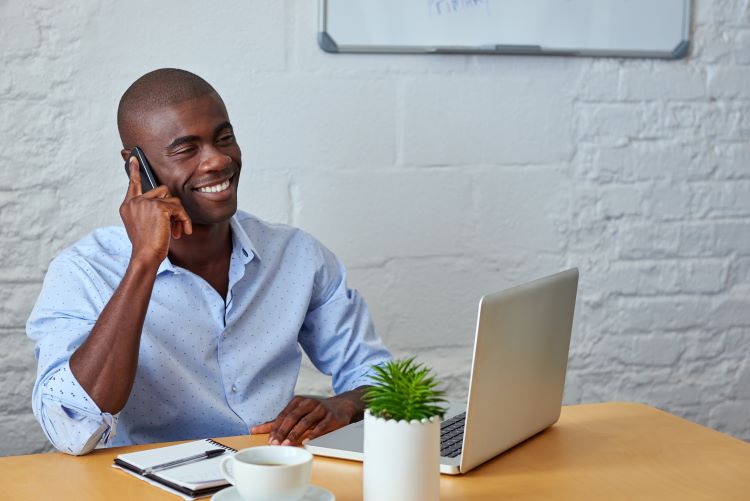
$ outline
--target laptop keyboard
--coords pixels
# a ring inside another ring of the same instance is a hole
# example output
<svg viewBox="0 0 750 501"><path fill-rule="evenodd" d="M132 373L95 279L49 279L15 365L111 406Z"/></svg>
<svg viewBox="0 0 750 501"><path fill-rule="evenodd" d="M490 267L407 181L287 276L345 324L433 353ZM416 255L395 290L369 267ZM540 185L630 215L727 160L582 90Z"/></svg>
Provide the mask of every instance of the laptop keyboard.
<svg viewBox="0 0 750 501"><path fill-rule="evenodd" d="M465 420L465 412L448 419L441 423L441 457L456 457L461 454Z"/></svg>

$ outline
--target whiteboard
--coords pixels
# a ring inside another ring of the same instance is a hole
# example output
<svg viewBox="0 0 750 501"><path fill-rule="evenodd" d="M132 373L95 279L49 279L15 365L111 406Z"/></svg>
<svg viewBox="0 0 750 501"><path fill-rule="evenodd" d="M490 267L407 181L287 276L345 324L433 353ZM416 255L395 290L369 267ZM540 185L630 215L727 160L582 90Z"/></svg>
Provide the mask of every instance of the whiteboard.
<svg viewBox="0 0 750 501"><path fill-rule="evenodd" d="M686 56L689 44L691 0L319 0L319 23L318 44L327 52L441 53L502 53L679 58Z"/></svg>

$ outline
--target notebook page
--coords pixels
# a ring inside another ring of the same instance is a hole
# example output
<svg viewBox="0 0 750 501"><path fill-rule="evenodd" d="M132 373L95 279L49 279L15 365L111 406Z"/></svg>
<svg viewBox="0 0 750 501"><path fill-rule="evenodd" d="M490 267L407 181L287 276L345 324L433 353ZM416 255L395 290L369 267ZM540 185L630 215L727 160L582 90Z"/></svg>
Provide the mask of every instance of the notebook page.
<svg viewBox="0 0 750 501"><path fill-rule="evenodd" d="M206 440L198 440L192 442L142 451L118 455L117 458L130 464L140 469L144 469L178 459L194 455L216 448L216 446Z"/></svg>
<svg viewBox="0 0 750 501"><path fill-rule="evenodd" d="M227 449L226 453L215 457L155 472L153 475L173 483L192 489L204 488L228 484L220 472L219 465L224 456L234 453L233 449L208 439L205 439L186 443L143 451L118 455L118 459L142 470L154 466L175 460L195 455L212 449L221 448Z"/></svg>
<svg viewBox="0 0 750 501"><path fill-rule="evenodd" d="M154 474L170 482L193 489L205 488L223 485L227 485L229 482L224 477L220 469L220 463L224 457L233 454L229 451L219 456L201 461L180 466L157 472Z"/></svg>

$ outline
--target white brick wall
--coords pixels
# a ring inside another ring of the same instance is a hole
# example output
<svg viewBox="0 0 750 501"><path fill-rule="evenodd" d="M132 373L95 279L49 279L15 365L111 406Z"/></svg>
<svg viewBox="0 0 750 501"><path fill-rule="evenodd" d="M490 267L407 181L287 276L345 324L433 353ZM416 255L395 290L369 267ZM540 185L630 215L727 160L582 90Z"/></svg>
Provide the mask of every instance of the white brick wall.
<svg viewBox="0 0 750 501"><path fill-rule="evenodd" d="M436 369L453 397L466 391L477 299L484 293L576 264L582 270L565 402L624 400L642 401L750 440L750 7L748 0L695 1L691 56L680 61L496 56L329 55L316 47L317 2L265 0L215 6L202 2L7 1L0 4L0 326L0 454L28 453L48 449L29 408L36 361L23 327L51 257L95 227L119 223L117 209L126 188L115 125L116 101L130 82L148 70L163 66L183 67L203 75L223 93L244 150L245 166L240 206L270 220L299 224L332 248L350 267L350 282L367 297L380 333L398 355L415 354ZM329 392L328 382L305 366L299 387L300 392Z"/></svg>

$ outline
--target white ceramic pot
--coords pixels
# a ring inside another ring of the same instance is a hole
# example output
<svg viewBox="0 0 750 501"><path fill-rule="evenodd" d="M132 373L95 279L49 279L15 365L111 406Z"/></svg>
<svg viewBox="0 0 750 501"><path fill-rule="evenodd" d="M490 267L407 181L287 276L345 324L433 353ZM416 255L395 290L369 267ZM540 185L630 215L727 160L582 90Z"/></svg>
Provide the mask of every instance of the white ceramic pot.
<svg viewBox="0 0 750 501"><path fill-rule="evenodd" d="M435 501L439 500L440 418L436 416L429 420L419 421L401 421L389 420L372 416L368 410L365 414L364 433L364 452L363 495L365 501L415 501Z"/></svg>

